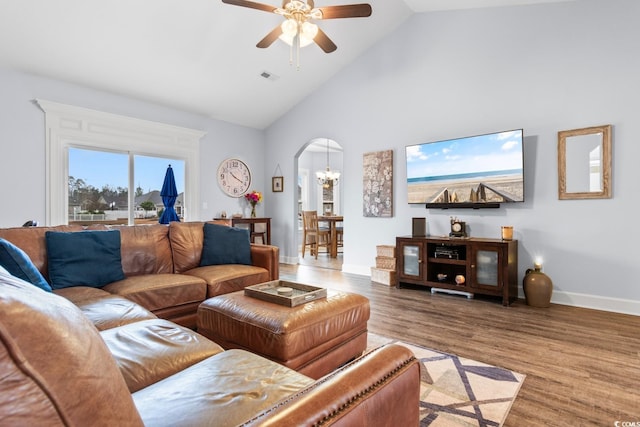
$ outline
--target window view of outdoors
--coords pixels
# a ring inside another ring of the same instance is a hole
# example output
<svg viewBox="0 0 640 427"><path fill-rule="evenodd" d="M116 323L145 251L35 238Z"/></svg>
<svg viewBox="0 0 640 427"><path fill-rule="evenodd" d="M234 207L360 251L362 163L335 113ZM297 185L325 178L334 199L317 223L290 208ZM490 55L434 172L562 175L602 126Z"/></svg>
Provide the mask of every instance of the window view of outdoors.
<svg viewBox="0 0 640 427"><path fill-rule="evenodd" d="M160 194L168 165L172 167L174 174L178 195L175 205L176 212L180 218L184 218L184 161L180 160L113 152L73 148L69 148L68 207L69 216L68 223L86 223L127 224L131 209L135 223L156 223L165 208ZM129 156L133 157L134 188L129 189ZM129 207L129 191L134 192L134 205Z"/></svg>

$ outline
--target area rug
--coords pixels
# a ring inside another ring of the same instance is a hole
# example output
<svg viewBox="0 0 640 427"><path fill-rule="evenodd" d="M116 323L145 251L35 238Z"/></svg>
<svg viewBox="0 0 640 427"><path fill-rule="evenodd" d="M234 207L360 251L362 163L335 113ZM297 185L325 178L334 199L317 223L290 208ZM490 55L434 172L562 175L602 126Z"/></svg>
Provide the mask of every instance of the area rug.
<svg viewBox="0 0 640 427"><path fill-rule="evenodd" d="M420 426L442 427L457 426L502 426L524 380L525 375L472 360L437 351L413 344L369 333L368 349L372 349L387 343L396 343L410 348L421 363Z"/></svg>

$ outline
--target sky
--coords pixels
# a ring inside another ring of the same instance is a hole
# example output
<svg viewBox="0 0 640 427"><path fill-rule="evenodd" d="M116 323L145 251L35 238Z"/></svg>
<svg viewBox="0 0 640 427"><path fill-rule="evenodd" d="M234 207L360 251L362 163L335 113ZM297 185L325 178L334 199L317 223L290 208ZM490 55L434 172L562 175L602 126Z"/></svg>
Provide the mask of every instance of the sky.
<svg viewBox="0 0 640 427"><path fill-rule="evenodd" d="M522 135L520 130L516 130L429 143L414 145L406 147L407 170L407 178L415 178L476 172L518 169L522 169Z"/></svg>
<svg viewBox="0 0 640 427"><path fill-rule="evenodd" d="M85 183L100 189L106 184L113 188L121 187L128 188L128 154L69 148L69 175L77 179L83 179ZM134 191L139 185L145 193L154 190L161 190L168 165L171 164L174 174L178 193L184 192L184 161L182 160L134 155L134 162L135 173L134 182Z"/></svg>

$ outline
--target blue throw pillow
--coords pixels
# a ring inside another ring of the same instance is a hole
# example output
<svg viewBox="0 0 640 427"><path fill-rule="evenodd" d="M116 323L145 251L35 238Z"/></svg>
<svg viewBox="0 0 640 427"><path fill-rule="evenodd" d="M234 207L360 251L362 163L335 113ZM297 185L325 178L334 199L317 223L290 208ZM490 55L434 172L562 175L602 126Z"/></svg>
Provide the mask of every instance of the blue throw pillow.
<svg viewBox="0 0 640 427"><path fill-rule="evenodd" d="M5 239L0 238L0 264L12 275L28 282L46 291L51 292L52 288L39 271L25 252L21 249Z"/></svg>
<svg viewBox="0 0 640 427"><path fill-rule="evenodd" d="M48 231L45 234L48 258L49 277L53 289L58 289L77 286L101 287L105 285L125 278L121 262L121 243L119 230L101 231L62 232Z"/></svg>
<svg viewBox="0 0 640 427"><path fill-rule="evenodd" d="M202 255L200 266L227 264L240 264L251 265L251 252L249 234L248 230L244 229L214 224L204 223L204 238Z"/></svg>

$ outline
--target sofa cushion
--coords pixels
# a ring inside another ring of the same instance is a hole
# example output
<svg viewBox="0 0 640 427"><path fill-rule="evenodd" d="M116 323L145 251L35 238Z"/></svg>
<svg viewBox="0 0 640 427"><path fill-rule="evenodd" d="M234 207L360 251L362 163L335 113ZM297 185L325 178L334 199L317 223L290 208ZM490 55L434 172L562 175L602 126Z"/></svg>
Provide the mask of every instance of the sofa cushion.
<svg viewBox="0 0 640 427"><path fill-rule="evenodd" d="M181 273L199 266L201 258L203 245L203 222L178 222L174 221L169 223L169 236L174 266L174 273Z"/></svg>
<svg viewBox="0 0 640 427"><path fill-rule="evenodd" d="M134 276L111 283L102 288L106 291L124 297L155 313L156 311L187 304L202 302L206 297L206 283L201 279L190 275L172 274L153 274Z"/></svg>
<svg viewBox="0 0 640 427"><path fill-rule="evenodd" d="M52 292L69 300L77 306L82 303L89 300L95 300L107 297L112 294L108 292L99 288L96 288L84 286L76 286L74 287L64 288L60 289L56 289Z"/></svg>
<svg viewBox="0 0 640 427"><path fill-rule="evenodd" d="M205 223L203 228L204 236L202 254L200 266L231 264L238 264L251 265L251 256L249 230L209 223Z"/></svg>
<svg viewBox="0 0 640 427"><path fill-rule="evenodd" d="M145 424L149 426L178 426L218 425L235 426L240 425L262 411L302 389L313 384L314 380L272 361L242 350L228 350L208 358L176 374L132 394L136 406Z"/></svg>
<svg viewBox="0 0 640 427"><path fill-rule="evenodd" d="M120 231L121 241L121 248L122 266L125 276L130 276L144 274L173 273L173 263L170 243L168 235L169 229L166 225L156 224L148 224L150 225L124 226L111 226L112 229Z"/></svg>
<svg viewBox="0 0 640 427"><path fill-rule="evenodd" d="M168 377L213 355L225 351L219 345L192 330L163 319L156 319L132 323L119 327L106 330L101 332L102 337L110 350L129 388L132 393Z"/></svg>
<svg viewBox="0 0 640 427"><path fill-rule="evenodd" d="M136 303L126 298L95 288L78 286L53 291L59 295L64 297L74 303L93 324L99 330L104 330L143 320L153 319L158 318L153 313Z"/></svg>
<svg viewBox="0 0 640 427"><path fill-rule="evenodd" d="M266 282L270 280L270 275L268 270L264 268L251 265L226 264L222 265L214 265L195 268L184 272L185 275L190 275L198 277L207 282L207 299L219 295L242 290L248 286Z"/></svg>
<svg viewBox="0 0 640 427"><path fill-rule="evenodd" d="M101 287L109 283L124 279L124 273L122 268L120 248L121 248L120 234L119 230L101 231L63 232L49 231L45 233L46 243L49 260L48 268L52 288L57 289L81 285L96 287Z"/></svg>
<svg viewBox="0 0 640 427"><path fill-rule="evenodd" d="M50 425L83 426L103 424L118 426L143 426L142 422L134 406L131 395L110 352L96 329L71 302L52 293L44 292L17 278L0 273L0 359L2 363L2 380L0 384L0 412L3 425Z"/></svg>
<svg viewBox="0 0 640 427"><path fill-rule="evenodd" d="M112 294L102 289L82 286L71 287L54 290L54 293L67 299L79 308L83 313L94 325L99 330L103 330L138 321L157 318L153 313L136 303L123 297Z"/></svg>
<svg viewBox="0 0 640 427"><path fill-rule="evenodd" d="M46 291L51 292L52 288L42 275L25 252L21 249L7 240L0 238L0 265L4 267L10 274L28 282L37 287Z"/></svg>

